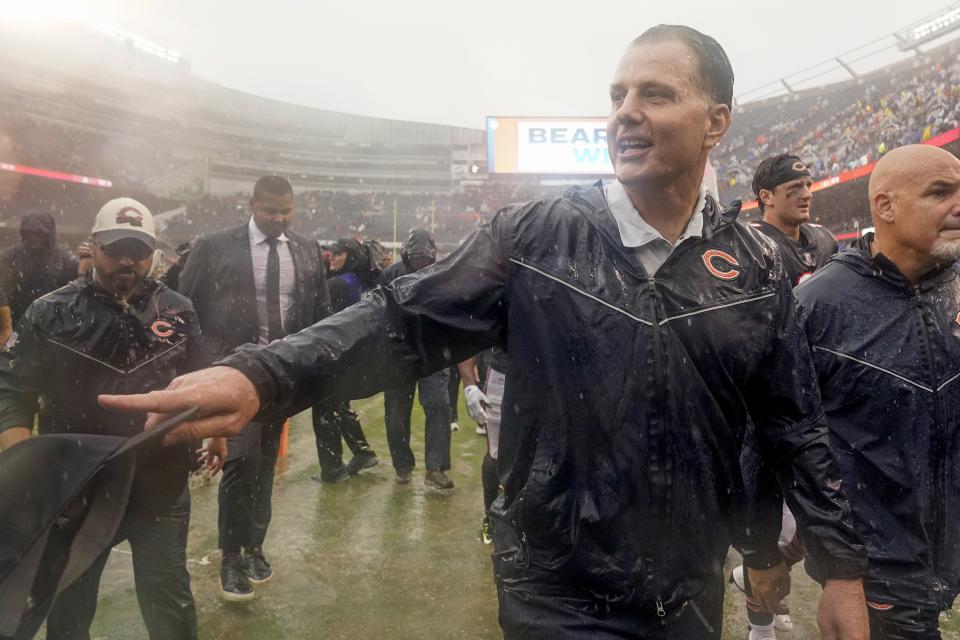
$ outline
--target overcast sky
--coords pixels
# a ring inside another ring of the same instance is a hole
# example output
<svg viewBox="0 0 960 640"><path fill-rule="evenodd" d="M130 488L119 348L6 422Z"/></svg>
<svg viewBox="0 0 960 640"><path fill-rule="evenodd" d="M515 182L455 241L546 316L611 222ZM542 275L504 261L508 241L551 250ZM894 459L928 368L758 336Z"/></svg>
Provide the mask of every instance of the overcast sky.
<svg viewBox="0 0 960 640"><path fill-rule="evenodd" d="M482 128L484 115L605 115L608 107L607 87L618 58L629 41L650 26L663 22L688 24L716 37L729 53L737 78L736 95L877 38L948 6L950 0L912 0L903 3L879 0L819 0L781 4L765 0L708 2L688 0L648 2L641 0L424 0L264 1L234 0L90 0L96 8L121 27L179 51L191 60L194 74L229 87L300 104L367 115Z"/></svg>

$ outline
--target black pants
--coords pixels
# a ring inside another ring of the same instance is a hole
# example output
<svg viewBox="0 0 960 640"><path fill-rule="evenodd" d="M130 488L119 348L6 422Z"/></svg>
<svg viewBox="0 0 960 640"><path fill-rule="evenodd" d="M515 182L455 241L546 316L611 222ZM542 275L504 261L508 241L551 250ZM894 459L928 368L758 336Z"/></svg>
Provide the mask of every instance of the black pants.
<svg viewBox="0 0 960 640"><path fill-rule="evenodd" d="M143 619L151 640L192 640L197 638L196 612L186 565L186 548L190 514L190 493L185 489L179 499L150 522L139 526L126 536L131 548L136 592ZM89 640L89 631L96 609L100 579L110 553L109 549L99 556L81 577L58 596L47 618L47 640Z"/></svg>
<svg viewBox="0 0 960 640"><path fill-rule="evenodd" d="M449 372L448 388L450 411L450 422L458 422L458 413L459 393L461 380L458 367L450 367Z"/></svg>
<svg viewBox="0 0 960 640"><path fill-rule="evenodd" d="M923 609L908 606L879 604L871 602L868 595L868 610L870 625L870 640L940 640L942 636L939 630L939 611L932 609Z"/></svg>
<svg viewBox="0 0 960 640"><path fill-rule="evenodd" d="M343 452L342 441L346 443L353 455L374 455L357 416L346 402L334 405L318 405L313 407L312 418L319 462L322 471L331 472L343 466L342 456Z"/></svg>
<svg viewBox="0 0 960 640"><path fill-rule="evenodd" d="M224 553L238 553L243 548L262 547L272 515L272 490L282 428L282 422L262 425L254 423L247 426L243 434L235 440L231 438L228 444L228 459L224 466L218 494L219 502L218 524L219 528L219 545Z"/></svg>
<svg viewBox="0 0 960 640"><path fill-rule="evenodd" d="M450 413L448 389L448 372L444 370L418 380L419 400L425 414L425 462L427 470L438 471L447 471L450 467ZM410 447L411 419L415 385L407 387L389 390L384 392L385 408L385 419L388 442L394 467L398 473L409 473L415 466L415 457Z"/></svg>

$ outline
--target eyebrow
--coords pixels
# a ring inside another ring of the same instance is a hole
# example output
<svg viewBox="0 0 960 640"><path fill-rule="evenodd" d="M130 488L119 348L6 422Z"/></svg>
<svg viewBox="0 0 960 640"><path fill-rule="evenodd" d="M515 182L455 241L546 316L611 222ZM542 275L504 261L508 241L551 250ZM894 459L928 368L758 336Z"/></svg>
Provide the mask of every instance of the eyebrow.
<svg viewBox="0 0 960 640"><path fill-rule="evenodd" d="M960 186L960 180L938 179L926 186L925 191L929 191L937 189L942 189L957 190Z"/></svg>

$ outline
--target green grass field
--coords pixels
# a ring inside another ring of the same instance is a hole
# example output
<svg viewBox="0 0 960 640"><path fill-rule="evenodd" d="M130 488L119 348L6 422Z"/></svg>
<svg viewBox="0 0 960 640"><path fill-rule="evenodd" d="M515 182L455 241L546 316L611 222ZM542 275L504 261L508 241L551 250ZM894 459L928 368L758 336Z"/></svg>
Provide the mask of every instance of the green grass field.
<svg viewBox="0 0 960 640"><path fill-rule="evenodd" d="M277 478L274 496L274 515L265 550L275 569L275 579L257 589L258 599L248 605L226 604L219 599L215 483L194 487L188 563L198 608L200 638L223 640L355 639L378 635L398 640L428 638L435 640L499 638L495 589L492 582L488 547L478 540L481 515L480 464L486 445L461 405L461 430L453 435L451 476L458 485L451 495L443 496L424 488L421 468L410 486L395 485L385 437L381 396L352 403L382 464L341 485L319 485L309 478L318 470L309 413L292 419L290 450L285 469ZM112 554L101 586L100 604L92 636L104 640L132 640L146 637L135 596L129 552L122 544ZM797 628L780 639L805 640L819 637L814 622L819 587L795 567L793 594L787 599ZM723 638L746 639L746 621L738 595L729 588ZM422 460L422 414L415 404L413 438L418 461ZM960 622L953 620L944 622L945 638L960 639ZM738 556L728 557L728 573Z"/></svg>

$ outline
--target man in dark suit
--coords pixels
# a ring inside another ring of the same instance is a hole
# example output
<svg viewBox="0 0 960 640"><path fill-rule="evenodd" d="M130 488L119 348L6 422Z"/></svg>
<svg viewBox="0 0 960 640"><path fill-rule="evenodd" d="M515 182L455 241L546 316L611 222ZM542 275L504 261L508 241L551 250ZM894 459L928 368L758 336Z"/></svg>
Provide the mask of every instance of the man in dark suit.
<svg viewBox="0 0 960 640"><path fill-rule="evenodd" d="M191 251L182 274L179 290L193 301L203 330L203 342L213 358L221 357L243 343L265 344L311 325L330 314L326 278L318 244L287 230L294 217L292 188L287 180L279 176L264 176L257 181L250 203L252 216L248 224L200 237ZM219 490L219 542L224 556L220 573L223 598L230 601L248 601L255 595L251 585L269 580L273 573L261 549L271 517L271 498L274 468L278 453L282 421L268 423L251 423L236 437L228 440L228 456Z"/></svg>

